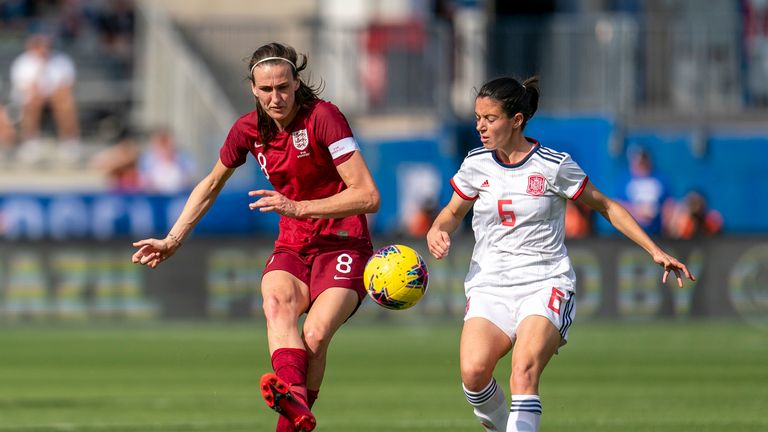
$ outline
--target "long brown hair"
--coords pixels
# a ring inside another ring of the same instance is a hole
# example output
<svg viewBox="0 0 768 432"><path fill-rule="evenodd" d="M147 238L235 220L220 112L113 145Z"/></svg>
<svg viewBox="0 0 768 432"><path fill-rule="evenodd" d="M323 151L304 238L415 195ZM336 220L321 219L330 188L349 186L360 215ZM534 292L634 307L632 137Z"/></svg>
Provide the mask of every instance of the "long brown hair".
<svg viewBox="0 0 768 432"><path fill-rule="evenodd" d="M311 101L319 99L320 89L307 85L300 77L299 73L307 68L308 58L306 54L298 54L294 48L277 42L271 42L256 49L251 56L248 66L249 73L248 78L251 83L255 84L253 73L254 66L262 60L271 57L275 57L275 59L266 60L264 63L271 63L284 62L280 59L288 60L291 65L293 78L299 81L299 87L296 91L295 96L295 102L299 109L307 106ZM273 139L277 132L277 125L271 119L261 106L257 99L257 111L259 120L258 125L258 131L261 142L265 145Z"/></svg>

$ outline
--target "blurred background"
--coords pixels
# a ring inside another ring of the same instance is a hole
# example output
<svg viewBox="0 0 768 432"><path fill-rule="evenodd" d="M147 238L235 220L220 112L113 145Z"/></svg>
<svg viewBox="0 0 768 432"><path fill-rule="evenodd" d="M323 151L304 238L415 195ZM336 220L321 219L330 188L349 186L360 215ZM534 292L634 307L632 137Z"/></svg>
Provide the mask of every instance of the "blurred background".
<svg viewBox="0 0 768 432"><path fill-rule="evenodd" d="M544 145L571 154L598 188L623 202L648 231L689 265L700 279L680 290L659 283L660 271L640 249L624 240L602 219L578 206L568 207L568 247L579 275L579 318L740 318L763 325L768 312L768 177L760 176L768 164L768 2L757 0L677 0L545 0L533 2L490 0L283 0L279 2L240 0L162 0L0 0L0 319L5 322L260 318L259 279L277 229L277 217L249 212L247 191L269 186L254 161L241 168L176 257L152 273L130 263L131 241L150 236L164 236L180 211L191 187L209 170L234 119L255 107L247 77L247 62L255 47L274 40L290 44L309 56L308 82L323 85L322 97L337 104L349 120L382 193L381 211L370 219L377 247L400 241L425 252L424 235L436 212L453 193L448 183L468 150L480 145L474 127L474 93L485 80L501 75L541 77L542 104L525 131ZM413 313L399 315L400 320L461 316L464 309L463 282L473 242L467 223L448 261L427 260L431 271L430 292ZM392 314L366 305L359 315L391 319ZM43 74L38 92L25 91Z"/></svg>

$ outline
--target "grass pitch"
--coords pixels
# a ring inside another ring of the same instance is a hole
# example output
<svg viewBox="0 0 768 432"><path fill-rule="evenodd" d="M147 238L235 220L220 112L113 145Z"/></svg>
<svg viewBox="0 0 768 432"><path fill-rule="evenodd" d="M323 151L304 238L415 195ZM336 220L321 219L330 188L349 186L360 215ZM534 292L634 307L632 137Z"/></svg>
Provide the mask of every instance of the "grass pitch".
<svg viewBox="0 0 768 432"><path fill-rule="evenodd" d="M211 432L273 431L276 416L262 401L257 390L259 376L270 368L262 322L227 324L184 324L81 326L54 327L6 325L0 329L0 432L152 432L156 431ZM632 431L701 432L768 431L768 330L735 323L575 323L570 342L546 369L541 390L544 412L540 431L599 432ZM362 323L351 320L336 337L331 350L326 378L315 410L320 432L397 431L426 432L481 431L464 399L458 375L458 341L460 322L415 325ZM509 356L501 360L496 375L508 395Z"/></svg>

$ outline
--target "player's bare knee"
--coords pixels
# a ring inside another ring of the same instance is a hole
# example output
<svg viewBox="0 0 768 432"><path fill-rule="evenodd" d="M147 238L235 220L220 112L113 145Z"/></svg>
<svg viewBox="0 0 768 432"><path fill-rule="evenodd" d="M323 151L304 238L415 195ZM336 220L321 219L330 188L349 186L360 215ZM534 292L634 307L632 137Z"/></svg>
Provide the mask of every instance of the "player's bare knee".
<svg viewBox="0 0 768 432"><path fill-rule="evenodd" d="M303 331L303 336L306 347L307 346L310 356L322 355L326 350L330 342L331 336L329 331L324 326L310 325L305 325Z"/></svg>
<svg viewBox="0 0 768 432"><path fill-rule="evenodd" d="M293 296L277 295L270 295L264 295L264 297L262 306L267 320L270 321L281 318L298 316L299 314L297 301Z"/></svg>
<svg viewBox="0 0 768 432"><path fill-rule="evenodd" d="M522 394L529 394L538 388L539 376L539 372L534 363L526 361L520 361L512 366L510 387L511 386L513 393Z"/></svg>
<svg viewBox="0 0 768 432"><path fill-rule="evenodd" d="M473 361L463 361L461 365L461 376L464 386L471 391L479 391L486 387L492 378L493 365L488 365L480 361Z"/></svg>

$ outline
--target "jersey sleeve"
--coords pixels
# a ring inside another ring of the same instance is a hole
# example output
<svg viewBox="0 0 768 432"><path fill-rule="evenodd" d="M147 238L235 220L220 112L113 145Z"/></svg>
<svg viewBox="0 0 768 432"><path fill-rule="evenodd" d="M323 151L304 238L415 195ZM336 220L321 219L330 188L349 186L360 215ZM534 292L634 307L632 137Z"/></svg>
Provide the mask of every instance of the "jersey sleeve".
<svg viewBox="0 0 768 432"><path fill-rule="evenodd" d="M477 186L473 184L474 177L472 168L467 159L465 159L459 170L450 181L452 187L459 196L465 200L471 201L477 199L479 195L479 191Z"/></svg>
<svg viewBox="0 0 768 432"><path fill-rule="evenodd" d="M352 155L354 151L359 150L359 146L354 137L346 118L336 106L330 103L324 102L318 103L315 121L315 132L318 143L328 148L335 165L339 165L349 159Z"/></svg>
<svg viewBox="0 0 768 432"><path fill-rule="evenodd" d="M556 193L569 199L575 200L579 197L587 183L588 177L579 165L567 154L558 167L553 186Z"/></svg>
<svg viewBox="0 0 768 432"><path fill-rule="evenodd" d="M220 159L225 166L229 168L236 168L242 165L246 162L249 149L250 141L248 137L243 131L241 120L237 120L231 128L219 152Z"/></svg>

